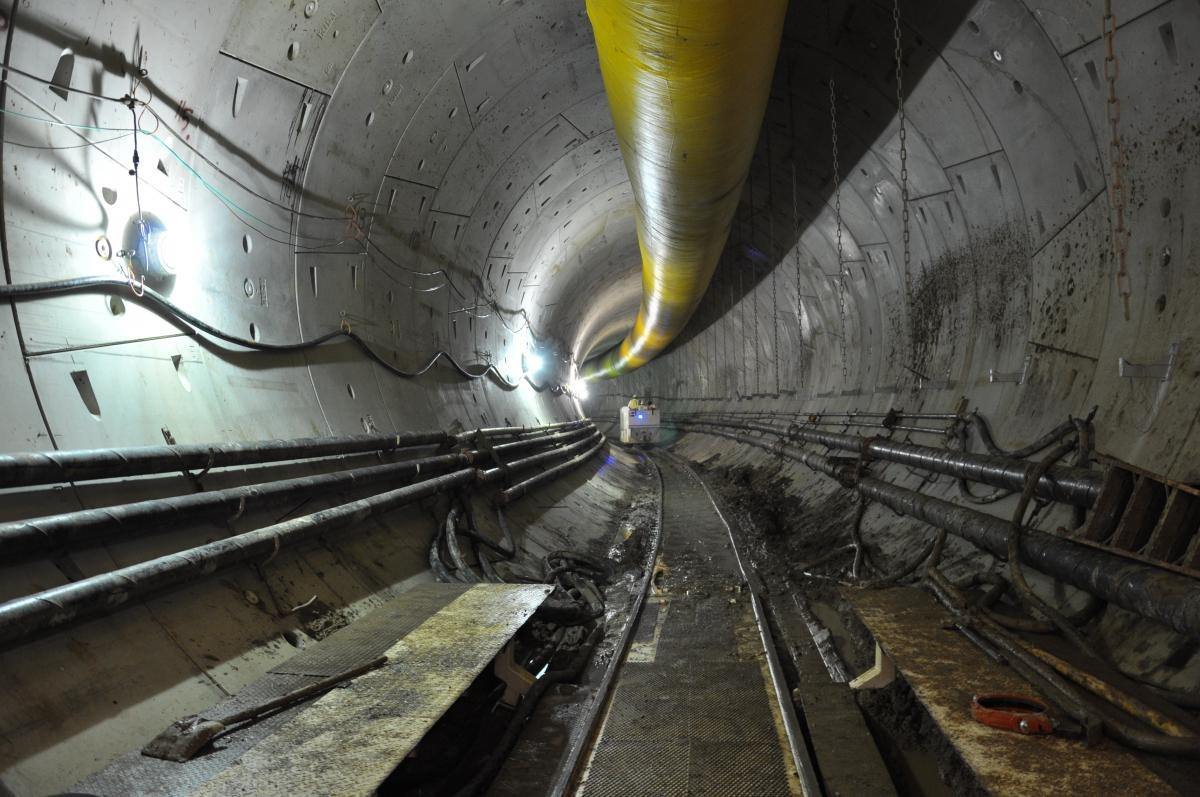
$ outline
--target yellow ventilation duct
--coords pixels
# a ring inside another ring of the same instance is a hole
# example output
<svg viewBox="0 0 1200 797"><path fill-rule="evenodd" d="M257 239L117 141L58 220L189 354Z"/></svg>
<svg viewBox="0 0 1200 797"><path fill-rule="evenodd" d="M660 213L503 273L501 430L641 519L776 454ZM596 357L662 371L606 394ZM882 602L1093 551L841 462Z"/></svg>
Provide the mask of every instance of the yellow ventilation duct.
<svg viewBox="0 0 1200 797"><path fill-rule="evenodd" d="M593 27L603 79L637 207L637 226L642 259L643 298L633 329L615 349L585 364L580 375L586 379L616 376L642 366L659 353L682 331L704 294L724 246L756 143L768 96L787 0L587 0L587 11Z"/></svg>

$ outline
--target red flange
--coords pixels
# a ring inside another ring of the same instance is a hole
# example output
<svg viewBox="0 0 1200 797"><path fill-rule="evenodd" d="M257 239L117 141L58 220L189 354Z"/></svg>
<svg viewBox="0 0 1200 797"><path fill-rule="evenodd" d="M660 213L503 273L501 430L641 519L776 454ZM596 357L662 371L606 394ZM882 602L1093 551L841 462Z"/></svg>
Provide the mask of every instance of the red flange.
<svg viewBox="0 0 1200 797"><path fill-rule="evenodd" d="M1055 733L1054 723L1047 712L1049 707L1041 700L1033 696L1004 693L974 695L972 701L972 715L976 721L989 726L1029 735L1042 735Z"/></svg>

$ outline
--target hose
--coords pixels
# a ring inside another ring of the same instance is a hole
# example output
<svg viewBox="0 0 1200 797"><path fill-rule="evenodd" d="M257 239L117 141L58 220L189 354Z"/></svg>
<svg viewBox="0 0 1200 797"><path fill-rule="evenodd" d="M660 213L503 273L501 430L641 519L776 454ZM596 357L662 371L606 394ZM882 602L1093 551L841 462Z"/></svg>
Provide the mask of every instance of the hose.
<svg viewBox="0 0 1200 797"><path fill-rule="evenodd" d="M457 580L466 583L479 583L480 579L465 561L458 543L456 530L458 519L462 512L459 497L459 501L451 506L444 523L446 548L454 566L454 575Z"/></svg>
<svg viewBox="0 0 1200 797"><path fill-rule="evenodd" d="M479 767L471 779L453 794L457 797L473 797L481 792L495 777L515 744L525 724L546 692L554 685L575 680L579 677L603 635L604 625L597 623L566 665L548 671L528 689L514 713L504 733L489 756Z"/></svg>
<svg viewBox="0 0 1200 797"><path fill-rule="evenodd" d="M473 370L461 364L446 350L438 350L420 367L412 371L399 368L388 361L347 325L341 329L329 332L306 341L279 343L266 343L238 336L219 329L184 310L150 287L135 292L127 280L104 277L80 277L68 279L22 284L0 285L0 299L7 299L13 302L79 292L94 292L123 295L128 299L145 306L163 318L194 333L201 332L211 337L252 350L270 352L292 352L312 349L341 337L349 339L371 360L393 375L406 379L416 379L429 371L440 361L445 360L463 379L476 380L488 377L505 390L516 390L523 379L538 393L552 387L547 384L538 385L525 374L515 382L507 378L491 363L480 370Z"/></svg>
<svg viewBox="0 0 1200 797"><path fill-rule="evenodd" d="M1067 440L1056 447L1042 460L1028 469L1025 488L1014 512L1007 542L1008 565L1010 578L1022 603L1051 622L1080 649L1098 658L1098 654L1069 620L1034 593L1024 576L1020 560L1021 536L1023 532L1025 511L1042 476L1060 459L1076 446L1077 440ZM1073 432L1075 428L1073 421L1069 427Z"/></svg>
<svg viewBox="0 0 1200 797"><path fill-rule="evenodd" d="M975 411L965 416L965 422L974 428L981 441L990 454L997 456L1019 459L1025 459L1044 450L1075 431L1075 421L1070 419L1060 424L1028 445L1012 450L1006 450L996 444L986 420Z"/></svg>
<svg viewBox="0 0 1200 797"><path fill-rule="evenodd" d="M1010 664L1028 681L1041 685L1051 699L1066 713L1088 728L1098 723L1111 738L1125 745L1144 752L1193 758L1200 757L1200 736L1170 736L1136 727L1122 716L1118 707L1108 701L1098 704L1088 701L1077 686L1064 678L1061 673L989 619L965 610L961 594L940 572L932 568L928 582L939 600L957 617L1006 655ZM1138 704L1125 702L1125 706L1139 719L1154 725L1154 716L1142 713ZM1111 688L1099 691L1111 693Z"/></svg>

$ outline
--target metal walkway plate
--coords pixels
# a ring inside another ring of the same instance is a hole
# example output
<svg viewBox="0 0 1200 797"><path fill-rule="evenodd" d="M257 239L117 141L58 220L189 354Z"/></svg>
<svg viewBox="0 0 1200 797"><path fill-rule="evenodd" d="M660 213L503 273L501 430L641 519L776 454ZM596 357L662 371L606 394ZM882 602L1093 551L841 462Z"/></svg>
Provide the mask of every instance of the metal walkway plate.
<svg viewBox="0 0 1200 797"><path fill-rule="evenodd" d="M322 696L193 793L210 797L241 795L292 797L299 795L370 795L374 791L542 603L550 588L539 585L476 584L385 651L390 663Z"/></svg>
<svg viewBox="0 0 1200 797"><path fill-rule="evenodd" d="M270 700L325 676L345 671L383 655L391 646L471 588L466 584L423 583L401 593L318 643L311 643L222 702L200 712L209 716L226 714ZM174 797L189 794L237 760L241 755L311 704L305 703L233 730L217 739L212 749L188 762L180 763L142 756L136 748L75 785L72 791L109 797L136 795L143 797ZM163 718L164 727L170 718Z"/></svg>
<svg viewBox="0 0 1200 797"><path fill-rule="evenodd" d="M654 593L648 597L576 794L586 797L670 797L690 795L766 797L802 794L751 604L727 528L700 482L669 458L656 457L663 474L663 538Z"/></svg>

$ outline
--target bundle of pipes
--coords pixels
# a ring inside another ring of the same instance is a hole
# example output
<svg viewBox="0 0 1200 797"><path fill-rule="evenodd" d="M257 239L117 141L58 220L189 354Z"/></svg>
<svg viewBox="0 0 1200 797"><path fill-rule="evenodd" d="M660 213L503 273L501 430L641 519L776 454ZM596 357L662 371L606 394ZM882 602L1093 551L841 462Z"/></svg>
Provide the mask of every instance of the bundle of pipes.
<svg viewBox="0 0 1200 797"><path fill-rule="evenodd" d="M544 473L511 486L522 494L582 463L603 445L604 438L587 419L538 427L502 427L457 434L438 432L199 446L163 446L107 450L4 455L0 460L0 476L5 486L44 484L64 478L79 480L168 472L185 468L316 459L322 457L471 442L480 447L384 464L67 513L0 524L0 555L6 562L61 550L68 545L122 539L129 533L174 527L184 517L190 522L234 517L308 497L343 493L419 477L419 481L340 504L300 517L74 582L0 604L0 645L114 609L130 602L210 575L218 570L261 557L271 559L283 548L337 530L352 530L367 519L441 493L497 483L513 474L550 464ZM503 455L540 448L537 453L508 463ZM499 504L512 500L505 490L494 499ZM476 464L495 462L498 466L481 470ZM516 438L493 446L494 439Z"/></svg>
<svg viewBox="0 0 1200 797"><path fill-rule="evenodd" d="M749 419L760 421L785 421L789 423L803 423L815 426L834 426L877 429L945 437L954 427L931 427L899 423L900 419L932 419L958 421L958 415L926 414L907 415L903 413L815 413L809 414L795 413L783 415L770 411L740 413L724 412L692 412L688 417L698 420L725 420L742 421Z"/></svg>
<svg viewBox="0 0 1200 797"><path fill-rule="evenodd" d="M1200 637L1200 583L1197 579L1138 560L1129 559L1058 536L1030 529L1020 536L1020 559L1032 567L1063 582L1193 637ZM673 424L690 431L730 438L741 443L759 446L800 462L836 479L865 497L901 514L914 517L968 541L998 558L1007 557L1011 521L891 484L813 452L801 451L781 441L776 445L684 420L675 420ZM846 450L874 452L873 440L812 431L812 437L797 438ZM958 472L934 468L961 468L965 465L937 458L910 460L910 453L897 452L905 458L891 459L938 472ZM1014 469L1024 476L1031 462L1008 461L1004 470ZM1039 482L1039 490L1055 496L1057 487ZM780 432L769 427L755 431ZM1054 476L1058 469L1051 469L1046 476ZM902 449L905 444L888 444ZM984 474L976 474L982 482Z"/></svg>
<svg viewBox="0 0 1200 797"><path fill-rule="evenodd" d="M973 481L1016 492L1023 489L1027 463L1015 458L950 450L909 443L898 443L878 437L865 437L794 426L786 430L762 423L707 420L699 423L775 435L785 439L806 442L859 455L868 460L881 460ZM1070 503L1077 506L1090 507L1098 496L1103 482L1103 474L1084 468L1063 466L1053 468L1039 480L1036 494L1042 498ZM691 422L685 415L667 422L686 424Z"/></svg>

